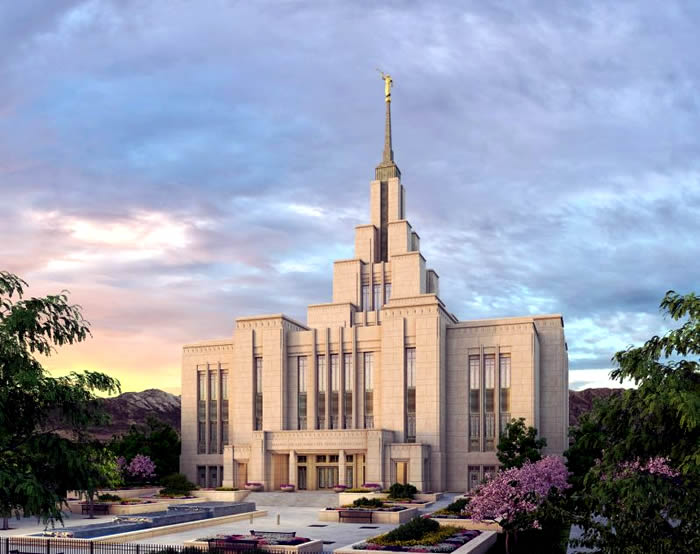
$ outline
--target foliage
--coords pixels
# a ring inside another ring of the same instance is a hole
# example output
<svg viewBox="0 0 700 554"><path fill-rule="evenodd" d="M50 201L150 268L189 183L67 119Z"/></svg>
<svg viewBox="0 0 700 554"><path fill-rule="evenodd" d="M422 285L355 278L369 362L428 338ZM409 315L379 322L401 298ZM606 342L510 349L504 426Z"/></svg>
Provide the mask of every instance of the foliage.
<svg viewBox="0 0 700 554"><path fill-rule="evenodd" d="M469 498L458 498L447 506L445 509L448 513L461 514L469 503Z"/></svg>
<svg viewBox="0 0 700 554"><path fill-rule="evenodd" d="M127 433L111 439L110 446L115 455L129 461L140 455L149 457L155 465L155 479L161 479L166 476L179 471L180 439L176 431L172 426L149 415L145 426L132 425ZM127 476L129 484L140 484L139 479Z"/></svg>
<svg viewBox="0 0 700 554"><path fill-rule="evenodd" d="M111 451L98 441L93 441L83 445L80 451L71 462L74 476L74 488L84 495L89 504L89 517L94 519L94 500L99 489L114 487L120 482L121 478L117 463Z"/></svg>
<svg viewBox="0 0 700 554"><path fill-rule="evenodd" d="M233 491L237 491L240 489L233 487L222 487L224 486L215 488L216 491L226 491L228 492Z"/></svg>
<svg viewBox="0 0 700 554"><path fill-rule="evenodd" d="M95 393L113 394L120 391L118 381L103 374L89 371L58 377L49 376L34 355L50 356L58 346L84 341L89 335L89 323L83 319L79 306L69 304L66 292L39 298L23 299L26 282L8 272L0 272L0 513L5 516L17 511L36 516L45 521L62 519L61 506L65 503L67 492L76 488L76 483L87 481L89 476L82 474L88 468L83 459L93 454L95 446L88 441L86 428L106 423L107 417L101 408Z"/></svg>
<svg viewBox="0 0 700 554"><path fill-rule="evenodd" d="M497 456L502 465L503 469L518 468L522 467L528 461L532 463L536 462L542 459L541 450L547 443L545 438L537 438L537 429L531 426L525 427L525 418L520 418L516 420L514 419L506 425L505 433L501 435L497 448L498 449Z"/></svg>
<svg viewBox="0 0 700 554"><path fill-rule="evenodd" d="M387 538L389 534L381 535L368 541L368 542L385 546L401 546L406 547L410 546L423 545L429 546L442 542L461 531L461 528L447 526L443 527L439 527L436 530L427 532L420 536L412 539L395 540L391 540ZM411 521L414 521L426 518L417 518Z"/></svg>
<svg viewBox="0 0 700 554"><path fill-rule="evenodd" d="M405 484L395 483L390 486L389 491L389 498L394 499L413 499L414 496L418 491L416 487L410 484Z"/></svg>
<svg viewBox="0 0 700 554"><path fill-rule="evenodd" d="M367 507L378 508L382 507L384 503L381 499L375 498L370 498L363 497L357 499L353 501L353 507Z"/></svg>
<svg viewBox="0 0 700 554"><path fill-rule="evenodd" d="M133 482L144 483L156 476L155 472L156 466L150 458L150 457L138 454L127 464L125 459L122 457L119 458L119 465L122 472L129 482Z"/></svg>
<svg viewBox="0 0 700 554"><path fill-rule="evenodd" d="M610 374L615 379L632 379L638 387L596 405L573 432L575 442L566 454L575 490L572 505L576 521L583 529L583 535L576 545L609 552L698 552L700 547L700 365L697 360L700 353L700 298L693 294L682 296L669 290L659 307L671 319L682 323L661 337L653 336L642 347L632 347L616 353L613 359L617 367Z"/></svg>
<svg viewBox="0 0 700 554"><path fill-rule="evenodd" d="M108 493L106 493L98 495L97 499L102 502L119 502L123 500L120 496Z"/></svg>
<svg viewBox="0 0 700 554"><path fill-rule="evenodd" d="M161 495L177 496L186 496L192 491L198 488L194 483L190 482L184 474L178 473L174 473L162 479L161 482L164 488L160 492Z"/></svg>
<svg viewBox="0 0 700 554"><path fill-rule="evenodd" d="M406 541L417 540L430 533L437 532L440 528L439 523L434 520L427 518L415 518L397 527L391 531L372 540L378 544L392 544L398 541ZM382 543L378 542L381 539Z"/></svg>
<svg viewBox="0 0 700 554"><path fill-rule="evenodd" d="M469 506L471 518L476 521L487 519L500 519L500 524L509 536L516 538L518 532L543 528L542 519L546 518L549 522L556 523L558 506L563 502L563 494L570 486L567 481L568 473L564 464L558 457L548 456L534 463L527 462L520 468L513 468L497 473L493 479L482 486L472 497Z"/></svg>

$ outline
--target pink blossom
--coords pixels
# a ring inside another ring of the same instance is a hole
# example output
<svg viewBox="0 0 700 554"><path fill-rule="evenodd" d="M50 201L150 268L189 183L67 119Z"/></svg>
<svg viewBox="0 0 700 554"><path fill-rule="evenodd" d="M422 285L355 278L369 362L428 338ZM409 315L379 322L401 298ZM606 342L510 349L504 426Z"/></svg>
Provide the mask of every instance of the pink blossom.
<svg viewBox="0 0 700 554"><path fill-rule="evenodd" d="M497 473L492 480L483 485L474 495L468 506L468 510L475 521L480 521L484 519L499 519L506 524L514 520L520 515L533 513L538 509L551 491L560 492L571 487L567 480L569 473L561 459L549 456L534 463L527 463L521 468L513 468Z"/></svg>
<svg viewBox="0 0 700 554"><path fill-rule="evenodd" d="M126 468L127 473L133 477L142 478L147 478L155 476L155 471L156 467L154 462L147 456L141 455L139 454L134 457Z"/></svg>
<svg viewBox="0 0 700 554"><path fill-rule="evenodd" d="M670 478L677 477L679 473L671 468L668 464L670 458L658 456L651 458L645 463L641 463L639 457L632 461L619 463L617 469L612 476L615 479L627 478L637 474L647 474ZM602 472L601 479L606 480L608 476ZM601 462L596 460L598 466Z"/></svg>

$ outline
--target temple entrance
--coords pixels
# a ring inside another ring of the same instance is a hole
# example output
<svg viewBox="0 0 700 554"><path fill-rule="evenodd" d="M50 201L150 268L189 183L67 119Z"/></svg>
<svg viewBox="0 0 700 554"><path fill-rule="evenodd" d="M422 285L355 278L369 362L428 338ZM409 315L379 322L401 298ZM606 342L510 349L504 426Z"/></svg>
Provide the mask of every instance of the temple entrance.
<svg viewBox="0 0 700 554"><path fill-rule="evenodd" d="M331 488L338 484L338 467L317 467L317 485L318 489L322 489Z"/></svg>
<svg viewBox="0 0 700 554"><path fill-rule="evenodd" d="M299 466L297 469L297 490L307 490L307 466Z"/></svg>
<svg viewBox="0 0 700 554"><path fill-rule="evenodd" d="M408 462L404 461L398 461L394 463L395 475L395 482L401 484L407 484L408 480Z"/></svg>

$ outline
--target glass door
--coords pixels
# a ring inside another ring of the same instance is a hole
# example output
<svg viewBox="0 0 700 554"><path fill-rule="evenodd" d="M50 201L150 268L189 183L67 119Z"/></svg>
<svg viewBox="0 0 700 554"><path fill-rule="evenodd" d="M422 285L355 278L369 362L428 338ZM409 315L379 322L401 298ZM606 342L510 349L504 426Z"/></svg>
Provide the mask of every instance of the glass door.
<svg viewBox="0 0 700 554"><path fill-rule="evenodd" d="M299 466L298 468L297 483L297 487L299 490L303 490L307 489L307 467L303 466Z"/></svg>
<svg viewBox="0 0 700 554"><path fill-rule="evenodd" d="M338 484L338 467L317 467L317 485L318 489L331 488Z"/></svg>

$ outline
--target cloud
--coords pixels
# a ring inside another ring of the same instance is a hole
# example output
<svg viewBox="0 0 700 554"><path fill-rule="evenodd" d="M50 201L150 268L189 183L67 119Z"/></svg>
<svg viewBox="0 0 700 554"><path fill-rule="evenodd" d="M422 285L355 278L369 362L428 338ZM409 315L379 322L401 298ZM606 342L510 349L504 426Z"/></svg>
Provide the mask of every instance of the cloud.
<svg viewBox="0 0 700 554"><path fill-rule="evenodd" d="M144 368L155 368L167 383L177 383L181 342L230 335L234 316L283 311L303 321L307 304L331 300L332 260L353 256L353 226L368 222L368 187L383 146L383 90L375 66L391 73L395 81L393 111L394 149L407 192L407 212L429 264L440 273L442 297L460 319L558 312L564 315L572 369L605 372L613 352L667 330L670 323L658 314L657 305L668 288L684 292L697 287L700 214L700 58L678 54L697 51L700 14L693 2L650 3L564 2L398 3L211 3L205 8L187 3L79 0L50 3L24 2L0 6L0 237L0 265L29 279L32 295L69 288L93 324L94 347L51 360L55 369L79 359L91 367L114 367L127 382L144 383Z"/></svg>

